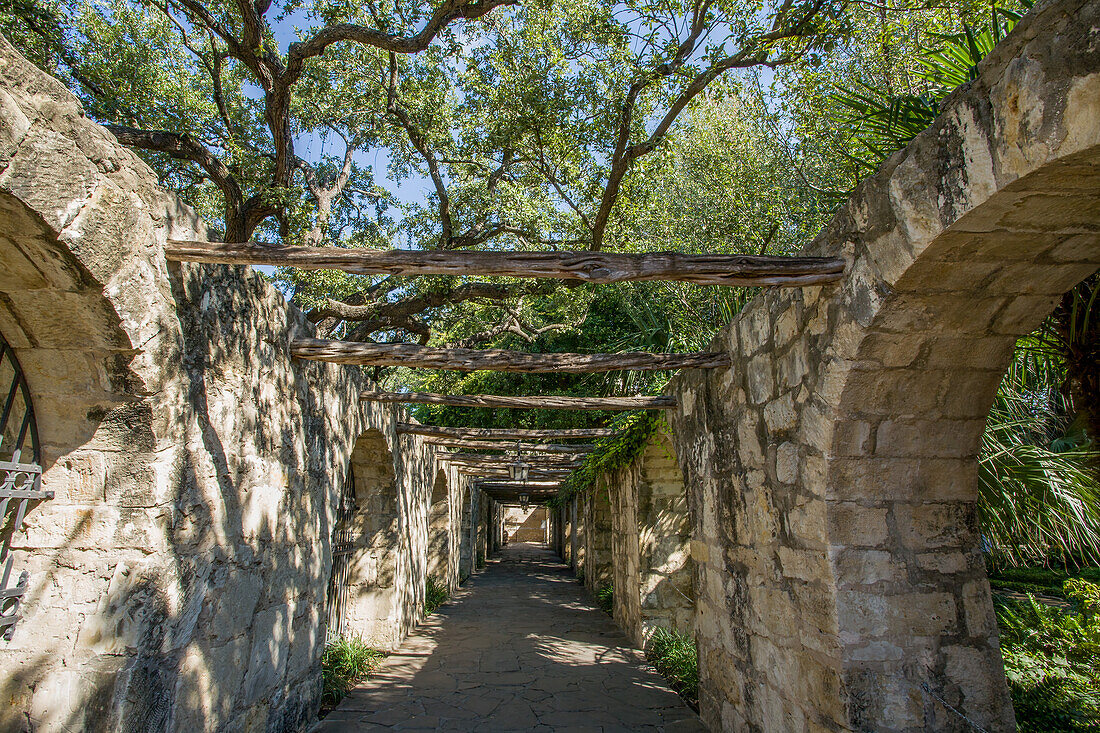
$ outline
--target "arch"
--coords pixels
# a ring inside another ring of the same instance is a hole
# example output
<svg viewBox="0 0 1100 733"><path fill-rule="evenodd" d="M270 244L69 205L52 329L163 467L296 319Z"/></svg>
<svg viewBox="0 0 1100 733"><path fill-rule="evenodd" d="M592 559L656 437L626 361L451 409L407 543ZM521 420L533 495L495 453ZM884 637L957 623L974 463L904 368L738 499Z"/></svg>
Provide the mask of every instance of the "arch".
<svg viewBox="0 0 1100 733"><path fill-rule="evenodd" d="M445 468L439 467L436 471L429 500L428 517L428 544L427 548L428 566L428 575L445 586L451 586L451 567L453 551L452 544L452 509L450 499L450 484Z"/></svg>
<svg viewBox="0 0 1100 733"><path fill-rule="evenodd" d="M596 593L608 579L614 582L614 617L636 645L645 647L654 630L659 627L690 635L694 634L694 567L690 557L691 528L684 478L671 439L659 430L649 439L640 455L630 464L604 476L594 492L587 497L585 519L592 531L588 533L590 566L585 568L586 584L590 573L597 576L589 586ZM609 530L609 548L601 549L600 530L606 524ZM602 570L605 561L610 566Z"/></svg>
<svg viewBox="0 0 1100 733"><path fill-rule="evenodd" d="M350 557L347 578L348 589L344 627L351 634L360 636L377 646L390 647L400 639L403 628L403 606L398 571L402 566L401 517L394 458L384 435L378 429L370 429L359 436L353 447L348 470L354 485L355 500L349 535Z"/></svg>
<svg viewBox="0 0 1100 733"><path fill-rule="evenodd" d="M839 286L764 294L716 339L734 358L729 372L685 373L672 383L681 405L673 417L678 455L687 477L695 538L701 714L715 728L902 730L965 730L964 715L988 730L1010 730L1013 716L1000 658L990 595L975 531L976 457L985 419L1015 342L1047 316L1059 296L1100 267L1100 66L1088 30L1100 26L1100 6L1077 0L1041 5L981 64L979 79L956 93L939 119L860 187L806 254L842 254L850 263Z"/></svg>

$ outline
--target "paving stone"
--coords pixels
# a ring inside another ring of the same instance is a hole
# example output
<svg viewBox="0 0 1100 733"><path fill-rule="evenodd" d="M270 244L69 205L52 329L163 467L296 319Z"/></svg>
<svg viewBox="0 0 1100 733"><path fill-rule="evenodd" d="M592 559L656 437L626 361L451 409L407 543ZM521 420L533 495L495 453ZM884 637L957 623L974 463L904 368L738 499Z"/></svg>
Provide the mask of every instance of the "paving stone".
<svg viewBox="0 0 1100 733"><path fill-rule="evenodd" d="M379 668L374 675L346 697L311 733L360 733L368 730L513 731L705 731L698 719L651 669L609 617L592 606L565 566L541 545L509 545L484 573L473 578L439 614L415 631Z"/></svg>

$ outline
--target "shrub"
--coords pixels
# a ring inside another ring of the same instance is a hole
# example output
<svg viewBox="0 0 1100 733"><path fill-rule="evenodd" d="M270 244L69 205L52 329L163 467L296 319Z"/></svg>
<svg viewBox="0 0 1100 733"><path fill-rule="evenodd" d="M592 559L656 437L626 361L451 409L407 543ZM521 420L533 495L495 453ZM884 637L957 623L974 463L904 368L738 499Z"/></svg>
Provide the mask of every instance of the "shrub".
<svg viewBox="0 0 1100 733"><path fill-rule="evenodd" d="M612 583L605 584L597 591L596 596L597 605L605 612L609 614L613 614L614 602L614 589Z"/></svg>
<svg viewBox="0 0 1100 733"><path fill-rule="evenodd" d="M428 576L426 580L423 610L425 617L432 614L449 599L449 593L447 587L437 581L434 577Z"/></svg>
<svg viewBox="0 0 1100 733"><path fill-rule="evenodd" d="M1069 578L1063 584L1062 592L1073 605L1071 610L1049 607L1029 595L1027 601L996 599L996 610L1001 633L1001 647L1019 731L1100 731L1100 586L1078 578Z"/></svg>
<svg viewBox="0 0 1100 733"><path fill-rule="evenodd" d="M339 637L331 639L325 644L321 661L323 681L322 702L333 706L352 689L356 683L374 670L386 654L379 650L369 647L359 636L354 637Z"/></svg>
<svg viewBox="0 0 1100 733"><path fill-rule="evenodd" d="M654 668L667 679L674 690L694 705L697 705L698 693L698 659L697 648L693 638L688 635L658 627L650 638L646 653L647 659Z"/></svg>

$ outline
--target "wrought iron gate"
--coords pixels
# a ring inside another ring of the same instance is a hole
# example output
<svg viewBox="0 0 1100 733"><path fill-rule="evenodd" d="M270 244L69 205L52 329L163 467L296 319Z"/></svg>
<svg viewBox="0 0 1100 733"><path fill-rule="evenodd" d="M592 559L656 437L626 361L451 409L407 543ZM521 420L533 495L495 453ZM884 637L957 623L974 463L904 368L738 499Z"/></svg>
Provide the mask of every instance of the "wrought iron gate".
<svg viewBox="0 0 1100 733"><path fill-rule="evenodd" d="M0 395L3 400L0 416L0 545L0 633L6 641L12 638L15 623L21 618L21 603L29 583L29 575L25 569L20 573L16 582L12 582L13 566L12 543L33 502L53 498L53 492L41 490L41 454L36 422L29 389L20 366L12 350L4 340L0 338Z"/></svg>
<svg viewBox="0 0 1100 733"><path fill-rule="evenodd" d="M356 510L356 503L353 471L349 468L345 480L338 509L332 544L332 572L328 589L326 608L328 639L343 636L346 604L349 589L348 585L352 554L354 550L354 517Z"/></svg>

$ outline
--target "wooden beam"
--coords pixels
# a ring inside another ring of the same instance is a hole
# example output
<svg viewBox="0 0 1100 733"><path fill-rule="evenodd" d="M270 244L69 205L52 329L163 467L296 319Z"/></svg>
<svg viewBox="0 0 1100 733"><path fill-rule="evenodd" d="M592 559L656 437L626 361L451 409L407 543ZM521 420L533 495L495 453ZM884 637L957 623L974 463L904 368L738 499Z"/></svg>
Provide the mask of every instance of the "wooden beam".
<svg viewBox="0 0 1100 733"><path fill-rule="evenodd" d="M471 407L530 409L594 410L621 411L644 409L668 409L677 407L676 397L668 396L622 397L573 397L546 395L534 396L468 395L448 395L432 393L404 392L385 392L365 391L360 394L360 400L388 403L419 404L432 404Z"/></svg>
<svg viewBox="0 0 1100 733"><path fill-rule="evenodd" d="M483 478L510 479L510 476L507 470L503 469L487 468L464 467L459 469L459 475L471 476ZM529 478L533 479L548 478L559 478L568 477L575 470L570 468L560 469L538 469L532 468L529 474Z"/></svg>
<svg viewBox="0 0 1100 733"><path fill-rule="evenodd" d="M426 438L425 443L447 447L476 450L514 451L518 445L519 449L526 452L559 453L587 453L595 450L595 446L591 444L544 444L514 441L508 442L442 438Z"/></svg>
<svg viewBox="0 0 1100 733"><path fill-rule="evenodd" d="M542 252L385 250L327 247L309 247L248 243L223 243L169 240L164 251L168 260L211 263L283 266L309 270L330 269L359 274L486 276L573 280L595 283L613 283L627 281L678 281L704 285L743 286L803 286L835 281L843 276L845 260L835 257L784 257L757 255L693 254L671 252L645 253L617 253L584 251Z"/></svg>
<svg viewBox="0 0 1100 733"><path fill-rule="evenodd" d="M688 368L721 368L731 366L730 354L723 352L666 353L632 352L592 354L557 353L536 353L495 349L439 348L406 343L393 344L302 338L291 341L290 354L296 358L344 364L472 371L482 370L527 373L591 373L626 370L661 371Z"/></svg>
<svg viewBox="0 0 1100 733"><path fill-rule="evenodd" d="M424 425L412 423L397 423L397 434L412 434L433 437L443 437L494 440L538 440L542 439L553 440L586 439L614 436L618 431L612 428L548 429L511 429L464 427L444 427Z"/></svg>
<svg viewBox="0 0 1100 733"><path fill-rule="evenodd" d="M512 456L500 455L491 455L467 453L458 453L446 451L439 451L435 454L439 459L463 463L469 463L481 465L493 465L506 466L514 460ZM544 466L579 465L587 455L579 454L557 454L542 456L524 456L523 461L533 466Z"/></svg>
<svg viewBox="0 0 1100 733"><path fill-rule="evenodd" d="M530 481L526 483L502 481L478 481L474 483L478 488L507 489L526 490L551 489L561 487L563 482L547 481Z"/></svg>

